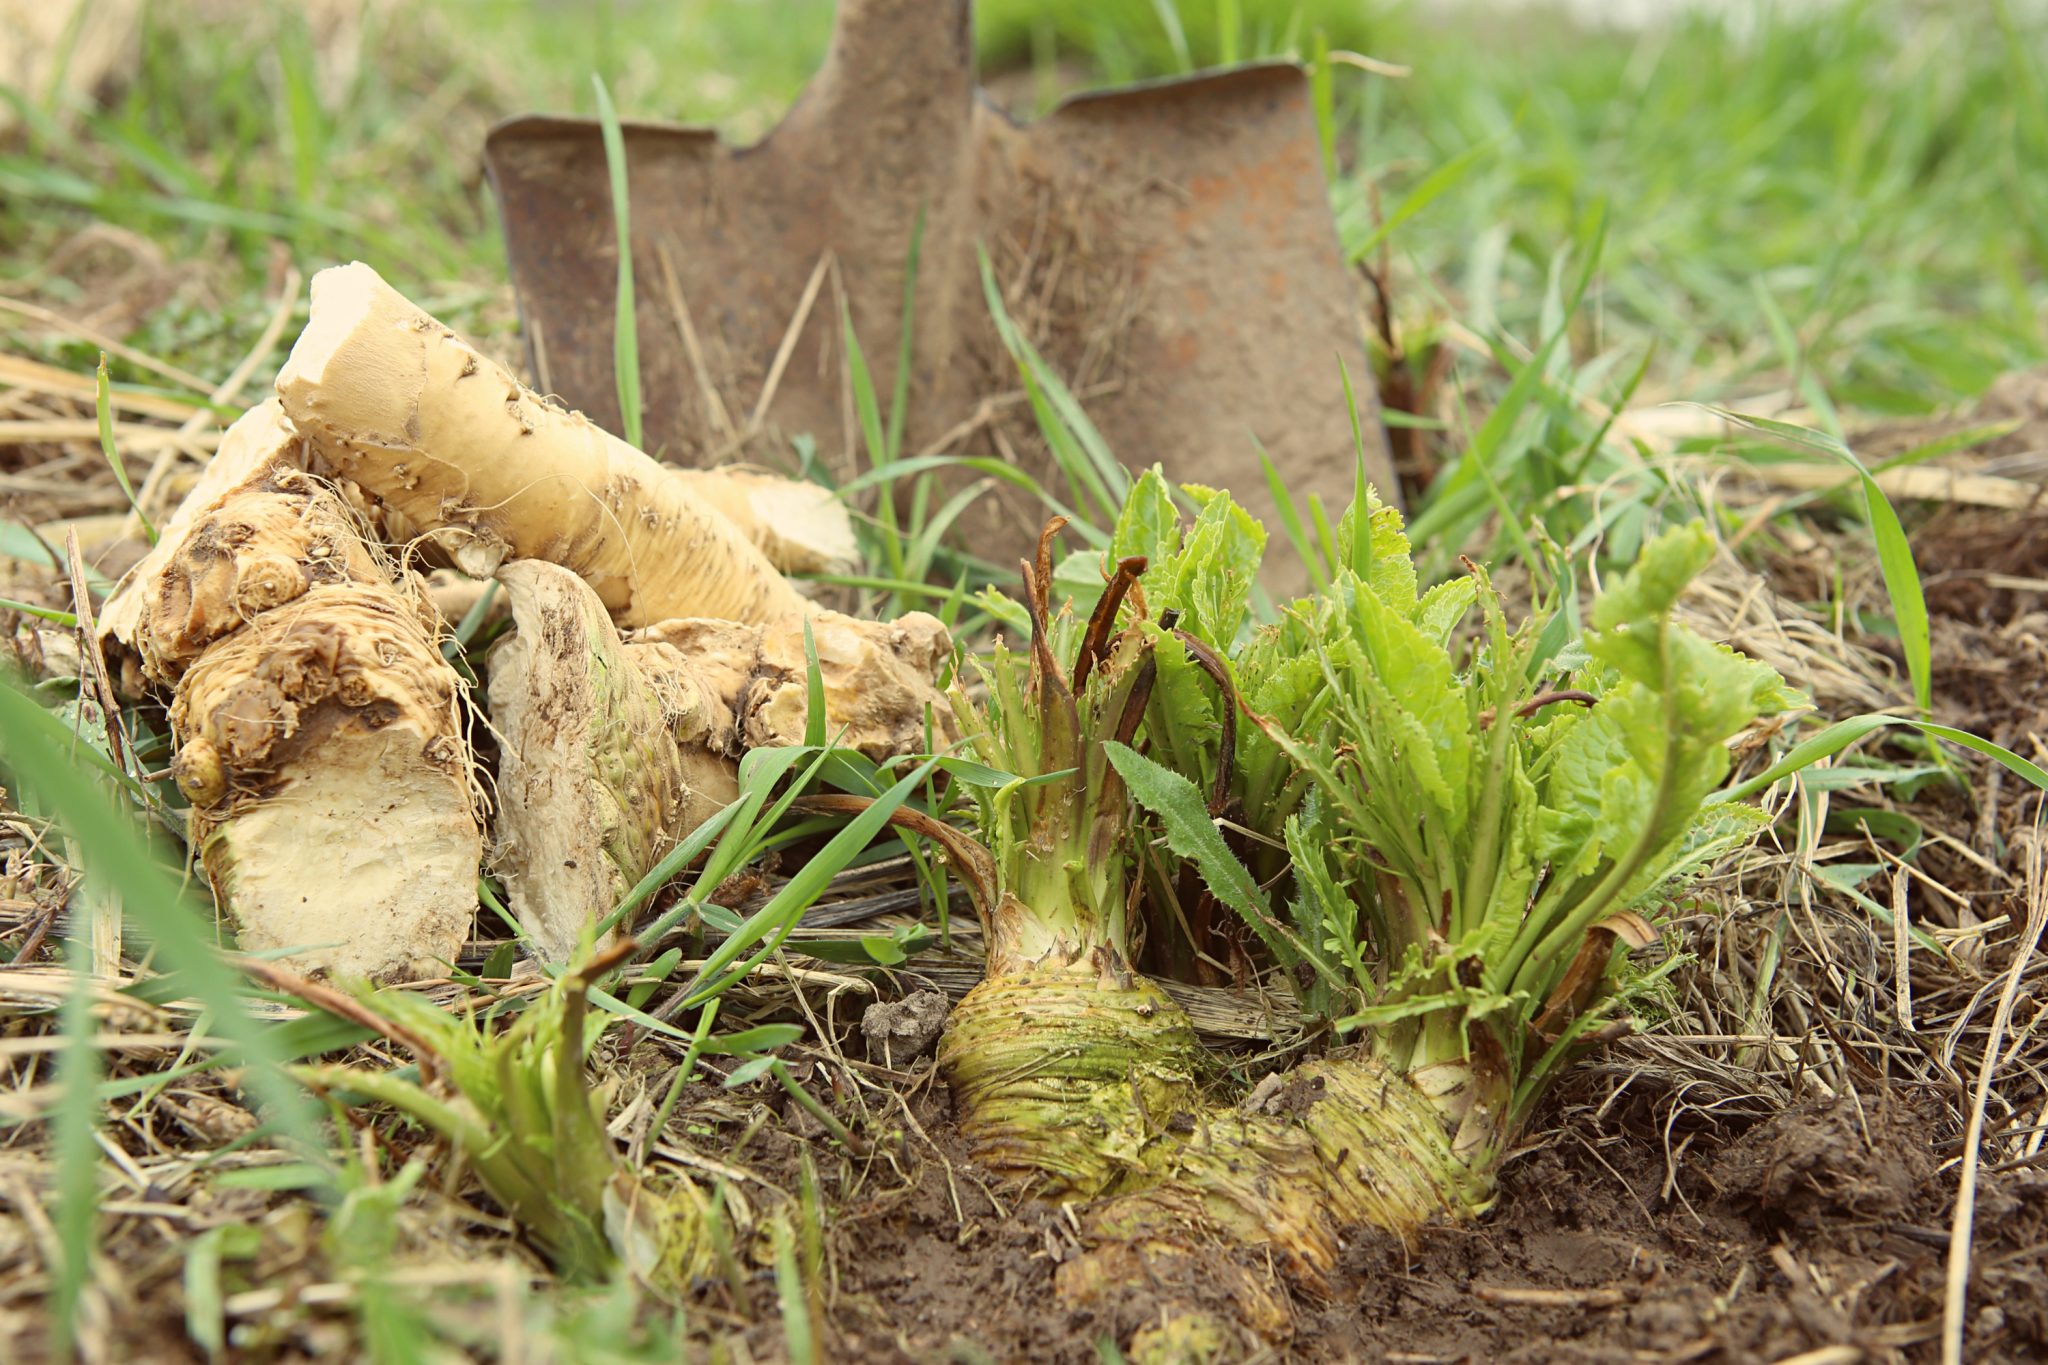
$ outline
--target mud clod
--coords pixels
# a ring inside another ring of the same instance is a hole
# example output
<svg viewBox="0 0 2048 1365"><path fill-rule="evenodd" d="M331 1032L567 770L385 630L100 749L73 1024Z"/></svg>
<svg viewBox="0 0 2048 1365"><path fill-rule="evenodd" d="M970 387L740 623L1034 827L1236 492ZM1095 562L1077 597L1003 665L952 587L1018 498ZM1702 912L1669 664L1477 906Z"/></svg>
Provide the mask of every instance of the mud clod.
<svg viewBox="0 0 2048 1365"><path fill-rule="evenodd" d="M1711 1179L1737 1208L1747 1205L1764 1221L1820 1230L1837 1218L1893 1218L1901 1216L1934 1175L1934 1157L1898 1103L1854 1105L1844 1102L1822 1108L1802 1107L1769 1118L1730 1147L1711 1170Z"/></svg>
<svg viewBox="0 0 2048 1365"><path fill-rule="evenodd" d="M949 1006L946 997L939 991L920 990L900 1001L876 1003L867 1007L862 1016L861 1030L870 1062L901 1070L931 1050L943 1029Z"/></svg>

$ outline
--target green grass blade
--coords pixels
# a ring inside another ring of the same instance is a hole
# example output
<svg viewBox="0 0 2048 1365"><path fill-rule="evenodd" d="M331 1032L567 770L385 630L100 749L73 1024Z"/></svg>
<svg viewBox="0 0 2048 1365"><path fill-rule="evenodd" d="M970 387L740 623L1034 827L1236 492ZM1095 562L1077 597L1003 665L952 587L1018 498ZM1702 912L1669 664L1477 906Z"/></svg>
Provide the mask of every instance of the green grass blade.
<svg viewBox="0 0 2048 1365"><path fill-rule="evenodd" d="M772 1225L778 1305L782 1322L787 1358L794 1365L817 1365L818 1357L809 1301L798 1264L796 1239L786 1217L777 1217Z"/></svg>
<svg viewBox="0 0 2048 1365"><path fill-rule="evenodd" d="M1931 625L1922 584L1906 533L1895 509L1872 473L1847 445L1831 435L1767 418L1701 405L1724 420L1796 446L1821 452L1848 465L1858 476L1865 497L1866 512L1917 706L1923 718L1932 713Z"/></svg>
<svg viewBox="0 0 2048 1365"><path fill-rule="evenodd" d="M31 616L69 628L76 628L78 623L75 614L56 609L43 607L9 598L0 597L0 610L11 611Z"/></svg>
<svg viewBox="0 0 2048 1365"><path fill-rule="evenodd" d="M1361 241L1351 246L1347 254L1349 263L1361 261L1397 230L1460 182L1502 145L1502 138L1496 137L1475 145L1445 162L1421 181L1392 213Z"/></svg>
<svg viewBox="0 0 2048 1365"><path fill-rule="evenodd" d="M1915 718L1876 714L1865 714L1838 722L1795 746L1763 772L1721 792L1718 800L1746 800L1819 760L1838 753L1877 729L1905 725L1987 756L2035 786L2048 791L2048 771L1996 743L1957 728Z"/></svg>
<svg viewBox="0 0 2048 1365"><path fill-rule="evenodd" d="M822 673L810 618L806 616L804 623L804 648L806 663L807 707L805 745L814 749L825 745L828 720Z"/></svg>
<svg viewBox="0 0 2048 1365"><path fill-rule="evenodd" d="M1320 555L1315 552L1305 530L1297 507L1291 494L1268 452L1255 440L1254 445L1260 460L1263 474L1286 535L1307 569L1317 592L1327 591L1329 582Z"/></svg>
<svg viewBox="0 0 2048 1365"><path fill-rule="evenodd" d="M635 448L645 449L638 348L627 163L622 128L604 80L596 75L592 76L606 157L617 240L618 263L614 329L614 359L623 438Z"/></svg>
<svg viewBox="0 0 2048 1365"><path fill-rule="evenodd" d="M909 390L914 358L914 329L916 292L926 220L926 205L921 201L914 224L906 265L896 370L893 378L891 403L885 440L876 458L891 463L900 457L907 415Z"/></svg>
<svg viewBox="0 0 2048 1365"><path fill-rule="evenodd" d="M1194 71L1194 61L1186 33L1178 12L1176 0L1151 0L1152 8L1166 36L1177 70L1184 74Z"/></svg>
<svg viewBox="0 0 2048 1365"><path fill-rule="evenodd" d="M1334 88L1334 65L1330 58L1330 43L1326 33L1319 27L1315 32L1308 67L1311 97L1325 177L1327 181L1335 183L1338 173Z"/></svg>
<svg viewBox="0 0 2048 1365"><path fill-rule="evenodd" d="M1085 491L1094 502L1094 516L1105 526L1112 523L1130 489L1130 476L1117 461L1102 436L1065 383L1008 316L987 252L977 249L984 295L999 336L1017 365L1037 422L1061 469L1073 487ZM1076 528L1096 531L1091 540L1106 544L1107 537L1100 528L1076 522Z"/></svg>
<svg viewBox="0 0 2048 1365"><path fill-rule="evenodd" d="M78 908L66 942L71 984L60 1013L64 1046L57 1062L58 1097L52 1135L57 1164L56 1230L60 1254L54 1278L51 1329L56 1358L66 1358L77 1338L78 1314L89 1282L97 1229L98 1101L96 1087L101 1063L94 1042L96 1027L92 1006L92 924L101 895L93 890L72 900Z"/></svg>
<svg viewBox="0 0 2048 1365"><path fill-rule="evenodd" d="M227 1344L222 1269L224 1244L231 1225L224 1224L209 1228L195 1237L186 1250L183 1277L185 1300L185 1320L188 1333L212 1361L224 1357Z"/></svg>
<svg viewBox="0 0 2048 1365"><path fill-rule="evenodd" d="M157 542L157 531L144 514L134 492L114 438L108 356L101 352L96 377L96 409L98 436L103 454L151 546Z"/></svg>
<svg viewBox="0 0 2048 1365"><path fill-rule="evenodd" d="M1354 471L1352 545L1348 548L1349 568L1361 582L1370 582L1373 556L1373 529L1366 475L1366 456L1361 417L1347 366L1340 355L1338 361L1348 417L1354 442L1355 460Z"/></svg>
<svg viewBox="0 0 2048 1365"><path fill-rule="evenodd" d="M912 797L937 764L929 758L845 824L768 902L708 956L687 993L685 1008L695 1007L729 989L784 942L805 907L813 903L835 877L885 829L890 815ZM739 960L758 944L762 946L743 964Z"/></svg>

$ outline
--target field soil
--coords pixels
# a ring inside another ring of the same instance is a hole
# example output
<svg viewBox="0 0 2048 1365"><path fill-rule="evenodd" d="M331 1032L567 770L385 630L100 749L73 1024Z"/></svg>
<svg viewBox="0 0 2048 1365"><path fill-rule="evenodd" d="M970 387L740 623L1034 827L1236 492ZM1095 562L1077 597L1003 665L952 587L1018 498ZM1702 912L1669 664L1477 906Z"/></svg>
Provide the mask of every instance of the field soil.
<svg viewBox="0 0 2048 1365"><path fill-rule="evenodd" d="M1660 1100L1627 1100L1599 1116L1589 1109L1567 1115L1507 1169L1495 1211L1470 1226L1434 1226L1410 1243L1371 1233L1352 1244L1330 1297L1319 1300L1291 1293L1293 1335L1275 1356L1306 1361L1473 1362L1767 1362L1832 1348L1825 1361L1924 1359L1940 1320L1954 1176L1936 1174L1942 1147L1935 1124L1902 1094L1797 1107L1768 1118L1669 1132L1659 1120ZM1080 1250L1064 1210L997 1191L1000 1209L954 1158L953 1170L935 1159L895 1196L845 1210L840 1228L845 1359L1098 1361L1101 1340L1122 1339L1159 1318L1159 1298L1138 1292L1113 1305L1067 1306L1053 1286L1057 1265ZM1971 1338L1975 1360L2026 1360L2048 1356L2048 1172L2025 1168L1994 1174L1980 1187ZM943 1123L930 1128L936 1141L950 1146Z"/></svg>

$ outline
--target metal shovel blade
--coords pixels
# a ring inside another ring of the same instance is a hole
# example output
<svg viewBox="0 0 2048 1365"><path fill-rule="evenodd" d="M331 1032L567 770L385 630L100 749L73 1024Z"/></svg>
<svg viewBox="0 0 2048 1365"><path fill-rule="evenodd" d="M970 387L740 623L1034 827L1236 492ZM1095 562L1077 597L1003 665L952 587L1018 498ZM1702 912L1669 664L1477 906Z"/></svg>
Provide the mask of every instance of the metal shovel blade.
<svg viewBox="0 0 2048 1365"><path fill-rule="evenodd" d="M757 146L734 149L709 130L642 124L624 127L645 441L668 459L691 465L746 458L776 463L789 438L808 434L842 471L866 466L846 336L851 329L886 411L906 315L912 330L906 453L1000 453L1058 489L983 290L982 256L1012 318L1068 383L1118 459L1133 469L1159 461L1174 478L1230 488L1262 520L1273 512L1257 451L1269 452L1297 500L1312 492L1340 507L1351 491L1354 447L1342 376L1349 371L1365 417L1367 474L1390 499L1396 491L1372 398L1359 298L1332 223L1305 73L1293 63L1267 63L1077 97L1029 125L1015 122L976 91L968 0L844 0L827 61L779 126ZM613 352L618 243L601 128L593 121L522 117L493 129L486 146L534 371L541 385L612 429L621 426ZM977 553L1004 564L1033 541L1044 505L1001 482L962 522Z"/></svg>

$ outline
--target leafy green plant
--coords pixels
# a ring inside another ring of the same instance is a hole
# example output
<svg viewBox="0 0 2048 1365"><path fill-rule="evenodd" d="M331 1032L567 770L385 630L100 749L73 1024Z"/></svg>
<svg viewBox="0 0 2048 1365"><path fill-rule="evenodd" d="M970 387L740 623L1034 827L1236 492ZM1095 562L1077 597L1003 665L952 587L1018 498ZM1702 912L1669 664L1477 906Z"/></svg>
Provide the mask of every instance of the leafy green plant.
<svg viewBox="0 0 2048 1365"><path fill-rule="evenodd" d="M1752 831L1751 811L1711 799L1729 772L1728 742L1762 715L1800 704L1770 669L1703 640L1671 617L1681 591L1715 551L1702 527L1671 530L1650 543L1633 570L1595 604L1583 643L1547 660L1537 650L1552 606L1514 631L1481 569L1420 594L1396 513L1376 505L1349 514L1371 516L1375 551L1364 573L1346 569L1322 599L1302 605L1276 633L1282 652L1316 659L1321 686L1300 731L1268 730L1316 784L1318 804L1288 822L1303 939L1316 932L1322 951L1307 958L1324 977L1341 971L1358 1006L1338 1026L1362 1030L1389 1067L1416 1080L1458 1124L1457 1150L1483 1162L1498 1155L1562 1064L1615 1013L1614 972L1625 949L1655 941L1647 910L1661 885ZM1475 603L1482 616L1473 640L1459 630Z"/></svg>
<svg viewBox="0 0 2048 1365"><path fill-rule="evenodd" d="M1439 1212L1467 1217L1492 1201L1497 1166L1567 1062L1626 1025L1620 1016L1673 962L1630 969L1628 951L1657 943L1656 918L1689 874L1753 834L1761 817L1726 796L1731 740L1765 715L1800 704L1770 669L1702 639L1673 618L1679 596L1717 548L1698 524L1658 535L1578 625L1561 595L1545 597L1515 626L1481 568L1424 590L1399 517L1367 488L1322 539L1326 587L1259 626L1249 604L1265 534L1220 492L1170 488L1156 471L1139 479L1123 505L1089 612L1053 608L1052 526L1024 578L1029 650L998 647L954 706L980 761L1016 776L974 794L987 857L973 877L988 935L988 978L955 1009L939 1060L981 1159L1096 1203L1091 1226L1166 1255L1195 1229L1272 1246L1312 1283L1332 1264L1338 1229L1363 1222L1402 1231ZM1286 1118L1214 1108L1202 1098L1203 1053L1183 1012L1140 967L1185 979L1215 968L1289 984L1309 1011L1357 1043L1279 1076ZM1235 944L1202 920L1213 909L1243 927ZM1107 1258L1073 1272L1116 1280ZM1176 934L1183 952L1150 950Z"/></svg>

